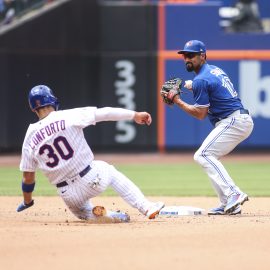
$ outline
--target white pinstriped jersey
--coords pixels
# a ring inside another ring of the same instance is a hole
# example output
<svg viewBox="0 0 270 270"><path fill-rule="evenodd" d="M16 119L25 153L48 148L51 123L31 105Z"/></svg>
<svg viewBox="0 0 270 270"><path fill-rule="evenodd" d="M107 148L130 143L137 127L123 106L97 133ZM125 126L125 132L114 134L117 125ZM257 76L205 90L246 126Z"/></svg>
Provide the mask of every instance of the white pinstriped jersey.
<svg viewBox="0 0 270 270"><path fill-rule="evenodd" d="M77 174L90 164L94 158L94 156L84 137L83 130L87 126L96 124L95 113L97 109L96 107L85 107L83 108L77 108L68 110L56 111L51 112L47 117L29 126L25 137L22 149L22 156L20 166L20 171L33 172L38 168L43 172L51 183L55 184L59 182L67 176L73 176Z"/></svg>
<svg viewBox="0 0 270 270"><path fill-rule="evenodd" d="M163 203L159 203L158 206L146 199L138 187L129 179L114 167L106 162L94 160L94 156L84 137L83 128L104 121L136 120L136 111L119 108L106 107L102 108L88 107L59 111L52 111L44 118L34 124L30 124L26 134L22 149L22 156L20 166L20 170L24 172L35 172L37 168L41 169L48 179L50 183L57 186L57 191L73 214L80 219L94 219L96 218L92 211L93 205L90 199L95 197L104 191L109 186L113 188L129 205L138 209L141 213L145 214L149 212L160 210L156 207L162 207ZM89 164L91 168L85 175L79 175Z"/></svg>

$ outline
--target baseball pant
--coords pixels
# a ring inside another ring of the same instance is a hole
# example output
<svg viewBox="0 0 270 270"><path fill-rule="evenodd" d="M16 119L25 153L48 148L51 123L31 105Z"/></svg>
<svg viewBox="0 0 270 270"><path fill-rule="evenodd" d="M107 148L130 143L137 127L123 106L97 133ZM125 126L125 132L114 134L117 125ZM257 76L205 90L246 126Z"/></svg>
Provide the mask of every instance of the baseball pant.
<svg viewBox="0 0 270 270"><path fill-rule="evenodd" d="M250 115L246 114L241 114L237 111L227 118L218 122L213 130L207 137L194 155L194 160L199 163L208 175L215 190L218 195L222 205L226 205L228 196L229 196L233 193L241 193L241 190L236 185L222 164L219 159L232 151L235 147L249 136L253 129L253 121Z"/></svg>
<svg viewBox="0 0 270 270"><path fill-rule="evenodd" d="M97 196L104 191L110 186L131 206L138 209L141 213L145 214L151 203L148 201L140 190L133 182L120 172L113 166L103 161L93 161L91 164L91 169L85 176L81 177L79 175L64 180L69 184L65 186L57 189L58 193L62 198L72 213L80 219L91 219L96 217L92 213L92 208L95 206L91 203L90 199Z"/></svg>

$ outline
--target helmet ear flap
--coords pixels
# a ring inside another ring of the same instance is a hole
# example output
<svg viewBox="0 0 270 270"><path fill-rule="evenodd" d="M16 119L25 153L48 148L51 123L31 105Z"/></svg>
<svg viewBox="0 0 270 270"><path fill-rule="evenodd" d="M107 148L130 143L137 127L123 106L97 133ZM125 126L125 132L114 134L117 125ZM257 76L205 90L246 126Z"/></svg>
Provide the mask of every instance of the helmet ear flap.
<svg viewBox="0 0 270 270"><path fill-rule="evenodd" d="M59 109L59 104L60 106L58 99L56 97L55 106L54 107L56 111Z"/></svg>

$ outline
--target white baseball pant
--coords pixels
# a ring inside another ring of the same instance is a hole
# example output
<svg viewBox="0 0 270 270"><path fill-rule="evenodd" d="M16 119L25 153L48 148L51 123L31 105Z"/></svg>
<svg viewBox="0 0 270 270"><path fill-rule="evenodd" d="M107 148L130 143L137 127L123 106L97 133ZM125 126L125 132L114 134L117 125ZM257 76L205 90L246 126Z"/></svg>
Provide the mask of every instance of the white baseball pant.
<svg viewBox="0 0 270 270"><path fill-rule="evenodd" d="M217 122L215 127L206 138L199 149L196 152L193 159L200 164L207 174L219 198L222 205L226 205L228 197L233 193L241 193L241 191L235 183L219 160L222 157L231 152L234 148L251 134L254 125L251 116L247 114L240 114L240 111L236 111L227 118Z"/></svg>
<svg viewBox="0 0 270 270"><path fill-rule="evenodd" d="M91 169L85 176L81 177L78 175L64 180L69 184L65 186L58 188L57 191L73 214L80 219L91 219L96 217L92 213L92 208L95 206L91 203L90 199L97 196L104 191L110 186L131 206L138 209L141 213L145 214L151 203L148 201L138 187L130 180L113 166L103 161L94 161L91 164Z"/></svg>

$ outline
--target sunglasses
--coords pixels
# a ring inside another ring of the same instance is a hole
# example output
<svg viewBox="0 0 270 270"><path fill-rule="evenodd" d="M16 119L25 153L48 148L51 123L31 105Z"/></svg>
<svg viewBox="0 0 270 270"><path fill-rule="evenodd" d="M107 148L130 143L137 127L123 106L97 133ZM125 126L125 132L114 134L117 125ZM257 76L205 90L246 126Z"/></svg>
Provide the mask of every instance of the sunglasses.
<svg viewBox="0 0 270 270"><path fill-rule="evenodd" d="M183 56L184 58L188 58L191 59L198 55L202 54L200 53L184 53Z"/></svg>

